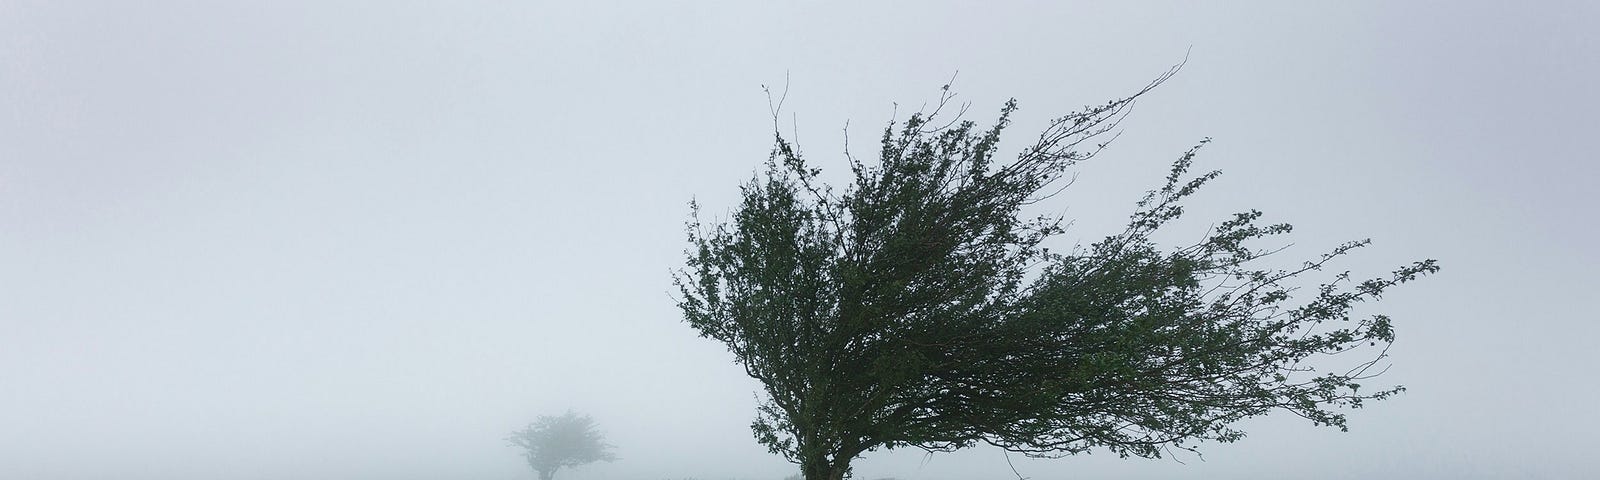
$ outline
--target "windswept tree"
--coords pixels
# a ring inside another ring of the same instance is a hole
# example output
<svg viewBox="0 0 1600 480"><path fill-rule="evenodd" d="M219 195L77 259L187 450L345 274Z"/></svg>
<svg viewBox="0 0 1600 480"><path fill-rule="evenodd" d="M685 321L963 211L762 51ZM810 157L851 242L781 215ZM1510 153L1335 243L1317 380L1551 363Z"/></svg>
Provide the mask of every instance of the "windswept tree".
<svg viewBox="0 0 1600 480"><path fill-rule="evenodd" d="M520 430L516 431L507 439L513 446L520 447L530 466L538 473L540 480L551 480L561 468L581 466L598 461L612 461L616 459L613 446L605 442L604 437L596 428L594 420L590 416L569 412L559 416L540 416L535 422Z"/></svg>
<svg viewBox="0 0 1600 480"><path fill-rule="evenodd" d="M1171 70L1134 95L1057 118L1010 161L1001 160L1000 137L1017 105L1008 101L991 128L922 111L884 129L876 163L847 156L855 181L838 191L825 184L795 146L779 132L764 174L742 187L742 202L725 223L704 224L696 211L688 229L687 265L675 277L684 319L702 335L723 342L766 393L752 428L758 441L799 466L807 480L840 480L863 452L904 447L946 452L982 442L1034 456L1062 456L1101 448L1126 456L1155 457L1205 441L1231 442L1244 436L1236 421L1283 410L1321 425L1346 428L1342 408L1392 396L1402 388L1362 388L1396 336L1384 315L1357 316L1351 309L1438 267L1428 259L1366 281L1335 273L1312 287L1307 278L1368 241L1349 242L1306 262L1281 267L1261 266L1274 250L1255 246L1263 239L1290 232L1289 224L1260 224L1261 212L1250 210L1219 222L1196 244L1163 248L1151 234L1184 213L1181 203L1219 173L1189 173L1198 145L1178 157L1163 185L1138 202L1125 229L1070 252L1048 251L1044 241L1063 232L1061 218L1030 218L1022 210L1058 191L1067 168L1098 153L1134 101L1171 76Z"/></svg>

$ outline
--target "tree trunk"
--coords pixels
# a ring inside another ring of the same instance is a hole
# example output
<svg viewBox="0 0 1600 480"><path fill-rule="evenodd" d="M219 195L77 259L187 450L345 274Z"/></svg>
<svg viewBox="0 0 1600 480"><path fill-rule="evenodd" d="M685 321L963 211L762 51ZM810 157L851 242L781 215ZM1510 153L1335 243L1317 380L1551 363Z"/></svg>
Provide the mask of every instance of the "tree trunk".
<svg viewBox="0 0 1600 480"><path fill-rule="evenodd" d="M849 463L850 459L836 460L830 462L826 457L806 458L802 463L802 473L805 480L843 480L844 476L849 470Z"/></svg>

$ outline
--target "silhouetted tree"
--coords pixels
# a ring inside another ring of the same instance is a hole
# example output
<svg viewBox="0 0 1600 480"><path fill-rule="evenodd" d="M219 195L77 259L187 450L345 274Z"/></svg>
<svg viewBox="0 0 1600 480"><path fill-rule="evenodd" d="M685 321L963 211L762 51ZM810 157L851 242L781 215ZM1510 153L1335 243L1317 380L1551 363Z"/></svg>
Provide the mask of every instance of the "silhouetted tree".
<svg viewBox="0 0 1600 480"><path fill-rule="evenodd" d="M1160 249L1149 235L1184 212L1179 202L1219 174L1188 174L1197 146L1177 158L1163 186L1140 200L1125 230L1068 253L1050 252L1042 242L1062 232L1060 218L1024 218L1020 210L1053 195L1066 168L1104 149L1106 137L1136 99L1172 76L1175 68L1132 96L1057 118L1010 162L997 161L1000 136L1016 106L1007 101L994 126L982 130L970 121L936 121L950 97L947 85L937 108L884 128L877 163L860 162L846 153L855 181L836 194L779 132L764 175L743 186L743 201L726 223L704 226L694 203L687 266L675 275L685 320L703 336L722 341L766 392L752 431L760 442L800 466L806 480L841 480L855 457L878 448L912 447L946 452L982 442L1035 456L1059 456L1101 448L1125 456L1155 457L1202 440L1231 442L1245 435L1231 424L1279 409L1344 430L1346 417L1335 409L1389 396L1403 388L1358 389L1395 337L1387 316L1351 317L1354 304L1378 298L1388 288L1438 270L1432 259L1408 265L1385 277L1356 282L1341 273L1309 291L1310 301L1291 303L1297 280L1368 242L1348 242L1310 261L1285 269L1256 267L1269 252L1252 246L1254 240L1289 232L1287 224L1259 225L1260 211L1248 211L1216 224L1198 244ZM1349 370L1317 371L1313 357L1342 353L1369 346Z"/></svg>
<svg viewBox="0 0 1600 480"><path fill-rule="evenodd" d="M581 415L570 411L560 416L540 416L535 422L520 430L514 432L507 440L513 445L522 448L529 465L538 472L540 480L551 480L559 469L584 465L598 461L612 461L616 459L613 446L605 442L603 435L596 430L594 420L587 415Z"/></svg>

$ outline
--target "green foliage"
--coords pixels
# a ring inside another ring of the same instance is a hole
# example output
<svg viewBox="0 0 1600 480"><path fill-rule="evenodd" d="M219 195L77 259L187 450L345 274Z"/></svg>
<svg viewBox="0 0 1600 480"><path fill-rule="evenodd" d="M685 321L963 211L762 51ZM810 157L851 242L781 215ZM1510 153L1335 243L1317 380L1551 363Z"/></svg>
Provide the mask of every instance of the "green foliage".
<svg viewBox="0 0 1600 480"><path fill-rule="evenodd" d="M613 451L614 447L604 441L604 436L596 430L595 422L590 416L569 412L559 416L540 416L535 422L520 430L514 432L506 439L513 445L521 448L531 468L537 471L541 480L551 480L557 471L565 467L575 467L599 461L613 461L617 458Z"/></svg>
<svg viewBox="0 0 1600 480"><path fill-rule="evenodd" d="M1343 430L1346 416L1335 410L1394 395L1401 387L1358 391L1395 337L1388 316L1352 317L1353 306L1379 297L1389 288L1438 270L1432 259L1407 265L1383 277L1356 282L1346 273L1336 274L1303 302L1293 303L1295 281L1368 242L1351 242L1292 268L1257 267L1270 252L1252 246L1257 240L1290 232L1288 224L1261 225L1259 211L1242 212L1217 225L1197 244L1164 249L1152 242L1150 234L1183 214L1181 202L1219 174L1189 172L1199 145L1177 158L1164 184L1139 202L1125 230L1069 253L1049 252L1041 244L1062 231L1060 218L1023 218L1024 207L1052 196L1067 167L1095 155L1133 101L1171 76L1171 71L1134 95L1059 118L1010 163L996 160L1000 136L1017 104L1007 102L993 126L981 129L972 121L935 122L939 109L885 127L876 164L850 160L854 182L836 194L780 133L764 174L742 187L743 201L726 223L690 222L687 266L675 276L686 321L702 335L723 342L767 394L752 428L758 441L800 466L807 480L844 478L852 459L876 448L909 447L945 452L983 442L1036 456L1057 456L1103 448L1123 456L1160 457L1167 448L1191 449L1197 440L1234 441L1245 435L1231 424L1280 409ZM1370 355L1351 369L1325 372L1314 369L1313 359L1362 348Z"/></svg>

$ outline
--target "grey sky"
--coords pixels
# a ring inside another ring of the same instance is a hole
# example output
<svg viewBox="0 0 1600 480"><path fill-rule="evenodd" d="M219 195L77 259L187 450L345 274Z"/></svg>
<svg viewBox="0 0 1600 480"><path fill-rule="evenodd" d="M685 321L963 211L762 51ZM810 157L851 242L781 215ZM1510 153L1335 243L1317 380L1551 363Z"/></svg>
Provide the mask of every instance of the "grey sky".
<svg viewBox="0 0 1600 480"><path fill-rule="evenodd" d="M988 121L1008 96L1022 103L1009 145L1020 145L1049 117L1133 91L1193 50L1184 72L1139 104L1114 148L1084 167L1058 206L1078 220L1068 237L1088 241L1109 232L1184 148L1209 135L1199 166L1226 173L1192 203L1188 237L1224 213L1253 207L1297 226L1286 262L1368 235L1376 244L1340 266L1364 277L1425 256L1440 259L1444 272L1391 293L1378 310L1394 315L1399 336L1387 381L1411 391L1353 414L1348 434L1282 416L1250 421L1243 442L1204 446L1205 460L1122 460L1106 454L1013 462L1029 478L1573 478L1600 474L1588 440L1599 427L1594 318L1597 165L1590 142L1600 129L1600 6L1592 2L1328 2L1077 4L1062 2L735 2L694 4L570 2L63 2L0 0L0 477L65 479L521 479L533 475L501 438L537 416L575 408L595 415L623 460L563 473L567 479L781 478L794 470L755 444L748 431L757 389L716 342L696 338L671 303L669 271L680 264L688 200L697 197L710 214L723 213L769 150L771 121L760 86L791 83L784 118L814 162L840 173L844 121L864 147L893 112L931 101L951 74L973 120ZM1014 478L998 450L927 456L916 451L874 452L856 465L859 478Z"/></svg>

